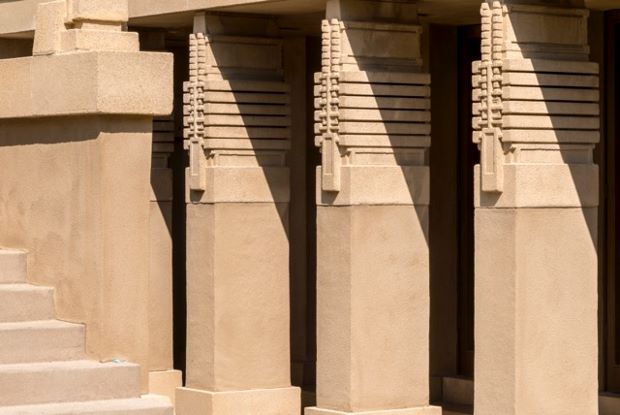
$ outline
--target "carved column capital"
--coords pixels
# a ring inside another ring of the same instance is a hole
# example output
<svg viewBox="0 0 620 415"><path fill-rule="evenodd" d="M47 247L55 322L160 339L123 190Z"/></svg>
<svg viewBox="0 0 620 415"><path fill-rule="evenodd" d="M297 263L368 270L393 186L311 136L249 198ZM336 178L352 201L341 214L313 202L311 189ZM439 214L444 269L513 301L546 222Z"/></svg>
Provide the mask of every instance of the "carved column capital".
<svg viewBox="0 0 620 415"><path fill-rule="evenodd" d="M322 163L319 180L318 203L327 205L372 204L393 203L397 204L428 203L427 188L413 178L425 177L424 169L427 164L427 150L430 145L430 76L421 72L422 65L421 42L422 29L417 20L416 3L396 1L363 1L333 0L328 3L326 19L322 22L323 46L322 71L315 76L316 134L316 145L321 147Z"/></svg>
<svg viewBox="0 0 620 415"><path fill-rule="evenodd" d="M230 201L287 202L289 197L287 163L286 157L290 146L290 89L285 79L282 65L283 41L273 20L269 18L199 14L195 20L196 33L190 35L190 79L185 85L185 130L186 146L190 153L190 166L188 172L188 197L190 201L206 203Z"/></svg>
<svg viewBox="0 0 620 415"><path fill-rule="evenodd" d="M481 7L482 27L482 60L474 63L474 142L479 144L481 152L477 189L477 204L500 206L520 206L558 204L564 206L597 205L598 194L595 189L581 188L582 184L573 178L569 171L579 170L588 176L597 174L592 158L592 151L599 138L599 92L598 65L588 61L589 50L587 32L588 10L584 9L494 0L483 2ZM563 182L561 196L525 197L550 193L544 178L550 177ZM516 191L520 186L531 186L530 191Z"/></svg>

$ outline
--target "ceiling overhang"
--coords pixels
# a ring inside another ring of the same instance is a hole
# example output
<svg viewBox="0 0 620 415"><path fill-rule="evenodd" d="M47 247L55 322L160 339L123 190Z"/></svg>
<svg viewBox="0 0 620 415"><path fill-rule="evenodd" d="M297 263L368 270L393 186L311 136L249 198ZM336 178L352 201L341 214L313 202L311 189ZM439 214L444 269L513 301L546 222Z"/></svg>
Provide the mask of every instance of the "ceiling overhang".
<svg viewBox="0 0 620 415"><path fill-rule="evenodd" d="M224 11L242 13L256 13L288 16L311 15L315 16L323 12L326 0L129 0L130 25L147 27L172 28L191 27L194 13L201 10ZM479 10L480 0L420 0L420 15L426 21L431 23L457 25L474 24L479 23ZM34 18L37 4L45 0L0 0L0 37L31 37L34 29ZM597 10L608 10L620 7L620 0L586 0L587 7Z"/></svg>

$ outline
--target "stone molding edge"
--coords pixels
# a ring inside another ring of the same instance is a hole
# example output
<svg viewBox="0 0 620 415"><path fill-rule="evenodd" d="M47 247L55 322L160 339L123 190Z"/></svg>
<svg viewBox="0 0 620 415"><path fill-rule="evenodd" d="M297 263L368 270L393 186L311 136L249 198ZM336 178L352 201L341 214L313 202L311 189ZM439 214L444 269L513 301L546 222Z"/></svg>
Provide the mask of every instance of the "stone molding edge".
<svg viewBox="0 0 620 415"><path fill-rule="evenodd" d="M214 414L226 413L233 414L247 414L251 413L255 415L290 414L297 414L301 412L300 400L301 390L297 387L286 387L270 389L260 389L241 391L229 391L213 392L184 387L176 389L176 414L193 414L197 413Z"/></svg>
<svg viewBox="0 0 620 415"><path fill-rule="evenodd" d="M205 182L205 189L202 193L193 191L186 186L186 201L191 204L240 203L266 203L273 204L290 202L289 169L285 167L265 167L261 166L247 167L208 167L204 168ZM186 181L189 181L189 167L186 171Z"/></svg>
<svg viewBox="0 0 620 415"><path fill-rule="evenodd" d="M598 166L594 164L522 164L518 165L504 165L504 193L491 193L481 191L480 180L480 165L475 166L474 179L474 204L475 208L500 209L523 208L594 208L599 206L599 191L597 186L593 186L597 179L599 173Z"/></svg>
<svg viewBox="0 0 620 415"><path fill-rule="evenodd" d="M126 114L140 116L168 115L172 112L173 90L173 57L170 53L138 52L86 51L74 53L0 60L0 119L31 118L61 116Z"/></svg>
<svg viewBox="0 0 620 415"><path fill-rule="evenodd" d="M424 406L422 407L388 410L351 412L345 412L341 411L317 408L318 407L310 407L305 409L305 415L442 415L442 408L438 406Z"/></svg>
<svg viewBox="0 0 620 415"><path fill-rule="evenodd" d="M321 192L321 167L317 168L317 191L316 202L318 206L354 206L358 205L371 206L396 205L413 206L430 206L430 168L426 166L341 166L341 190L337 192Z"/></svg>

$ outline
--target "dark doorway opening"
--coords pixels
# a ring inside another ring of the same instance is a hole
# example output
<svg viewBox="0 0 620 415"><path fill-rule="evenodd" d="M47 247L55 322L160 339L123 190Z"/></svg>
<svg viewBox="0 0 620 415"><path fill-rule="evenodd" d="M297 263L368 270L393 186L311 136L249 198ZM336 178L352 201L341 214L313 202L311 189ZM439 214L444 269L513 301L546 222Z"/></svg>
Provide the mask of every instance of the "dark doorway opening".
<svg viewBox="0 0 620 415"><path fill-rule="evenodd" d="M474 214L473 195L473 168L479 161L479 152L472 139L472 62L480 59L480 25L464 26L430 25L430 71L432 78L432 145L430 151L431 186L430 227L430 289L431 293L430 346L431 401L448 405L471 405L471 396L456 400L450 393L455 387L473 389L470 381L473 377L474 355Z"/></svg>
<svg viewBox="0 0 620 415"><path fill-rule="evenodd" d="M602 138L601 146L606 154L606 160L601 164L605 170L602 177L602 195L601 206L604 212L600 219L606 225L604 230L605 248L598 251L607 258L602 262L604 307L603 318L604 348L603 352L605 365L604 370L605 389L610 392L620 393L620 242L618 238L620 234L620 221L617 217L620 213L620 148L618 142L620 136L620 10L607 13L606 24L606 63L605 67L607 120L606 133Z"/></svg>
<svg viewBox="0 0 620 415"><path fill-rule="evenodd" d="M287 40L292 46L285 50L285 72L289 75L293 96L291 109L294 114L292 145L289 157L289 167L291 171L290 236L291 338L291 377L292 385L302 388L302 406L314 406L316 399L316 263L317 259L316 220L316 168L320 163L320 153L314 142L314 74L321 71L321 37L309 35L298 37ZM320 22L315 22L313 27L320 27ZM312 20L313 15L304 17Z"/></svg>
<svg viewBox="0 0 620 415"><path fill-rule="evenodd" d="M183 85L189 75L189 36L192 28L183 28L172 30L144 28L130 28L140 34L141 50L172 53L174 61L173 74L173 112L168 116L155 117L153 122L152 187L156 194L158 188L164 188L162 194L155 195L167 225L167 235L158 235L154 237L171 239L171 252L165 254L171 256L162 262L170 261L170 268L162 270L162 275L169 271L172 285L172 335L173 339L172 350L173 368L181 371L185 376L186 360L186 222L185 171L188 162L188 155L184 148L183 113Z"/></svg>
<svg viewBox="0 0 620 415"><path fill-rule="evenodd" d="M474 366L474 214L474 166L480 162L479 150L472 140L473 129L472 124L472 93L473 89L472 80L472 63L481 59L481 37L479 25L458 27L458 65L459 71L458 87L459 117L458 122L459 128L458 139L457 227L458 237L457 241L458 321L458 375L473 378Z"/></svg>

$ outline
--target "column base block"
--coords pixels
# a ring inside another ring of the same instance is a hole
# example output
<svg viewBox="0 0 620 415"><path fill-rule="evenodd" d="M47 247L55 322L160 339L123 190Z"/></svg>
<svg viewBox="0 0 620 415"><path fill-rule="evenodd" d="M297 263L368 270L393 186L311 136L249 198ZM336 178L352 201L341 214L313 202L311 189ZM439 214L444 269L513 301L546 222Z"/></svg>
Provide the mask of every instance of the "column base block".
<svg viewBox="0 0 620 415"><path fill-rule="evenodd" d="M325 409L314 407L305 408L305 415L442 415L442 408L437 406L425 406L425 407L385 410L372 411L354 412L347 412Z"/></svg>
<svg viewBox="0 0 620 415"><path fill-rule="evenodd" d="M175 397L176 389L182 385L182 372L178 370L168 370L164 371L153 371L149 372L149 394L153 394L165 396L169 398L174 405L175 401Z"/></svg>
<svg viewBox="0 0 620 415"><path fill-rule="evenodd" d="M175 411L176 415L297 415L301 413L301 390L295 386L287 388L221 392L212 392L186 388L176 388L176 404Z"/></svg>

